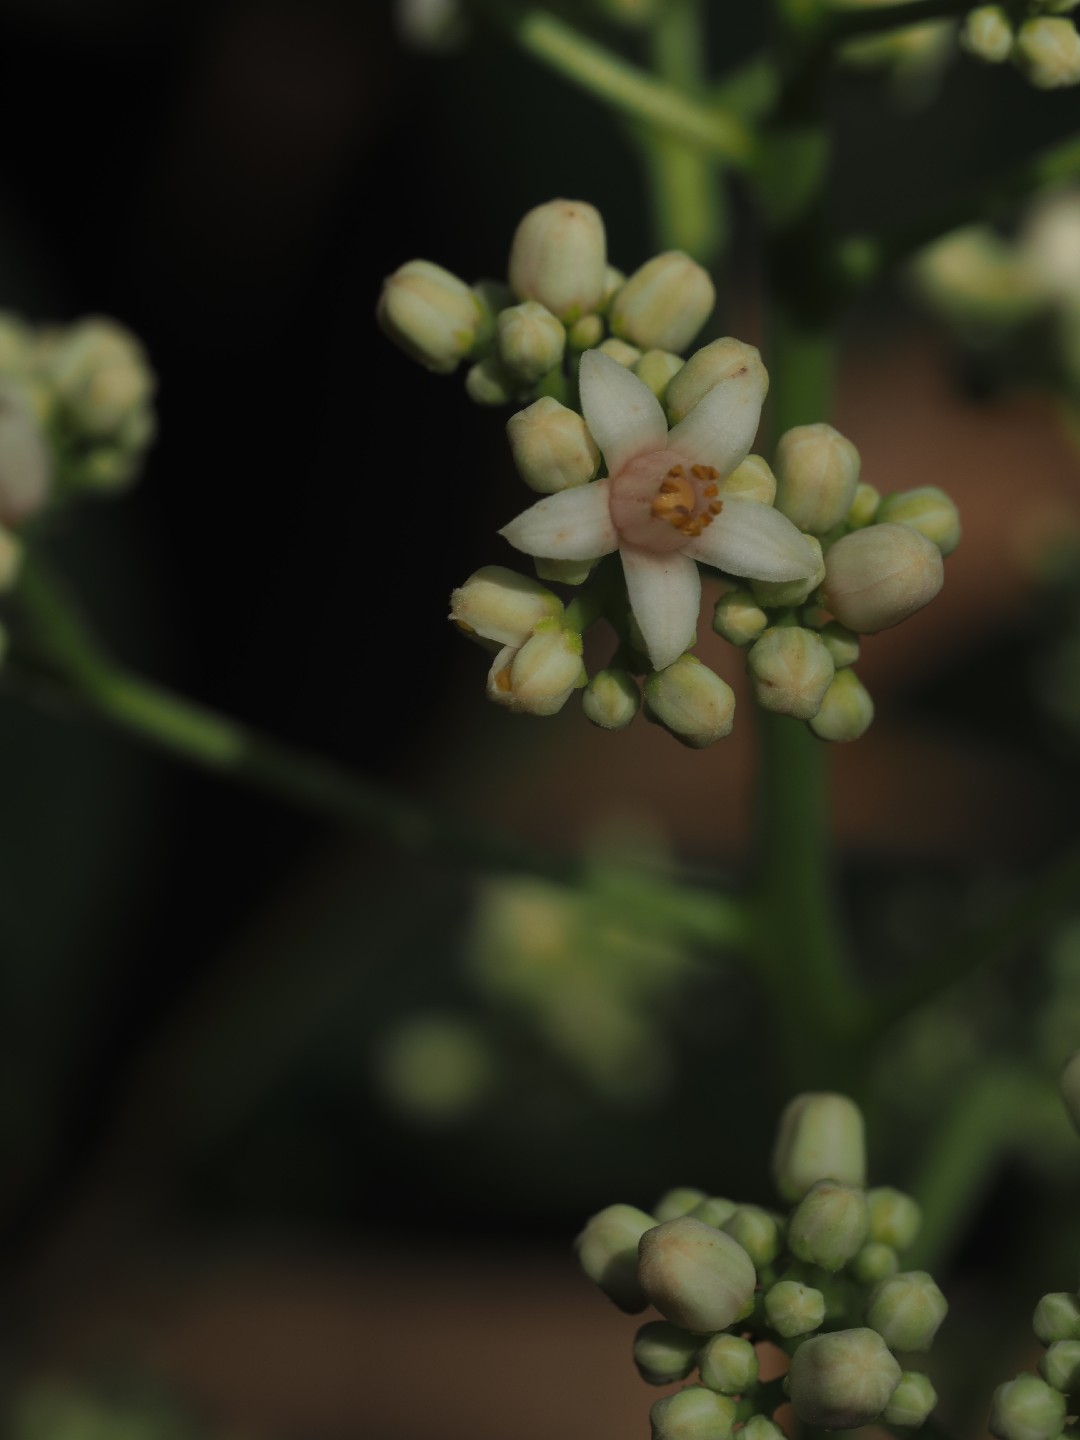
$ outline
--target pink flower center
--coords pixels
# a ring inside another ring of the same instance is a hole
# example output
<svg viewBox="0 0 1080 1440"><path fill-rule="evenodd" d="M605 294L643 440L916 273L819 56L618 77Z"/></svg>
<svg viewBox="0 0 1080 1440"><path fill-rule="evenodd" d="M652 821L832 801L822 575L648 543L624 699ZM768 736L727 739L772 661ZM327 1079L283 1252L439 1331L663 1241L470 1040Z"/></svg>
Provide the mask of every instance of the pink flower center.
<svg viewBox="0 0 1080 1440"><path fill-rule="evenodd" d="M637 455L611 479L610 510L612 520L622 542L655 553L667 553L680 549L691 539L700 535L722 509L718 486L719 472L709 466L682 463L667 449Z"/></svg>

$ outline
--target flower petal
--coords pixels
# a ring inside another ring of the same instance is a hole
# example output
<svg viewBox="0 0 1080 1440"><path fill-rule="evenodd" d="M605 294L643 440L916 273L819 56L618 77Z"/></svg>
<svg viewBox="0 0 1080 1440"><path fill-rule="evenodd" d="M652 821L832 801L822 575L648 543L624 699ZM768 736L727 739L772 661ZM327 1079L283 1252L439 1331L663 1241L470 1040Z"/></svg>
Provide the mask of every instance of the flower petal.
<svg viewBox="0 0 1080 1440"><path fill-rule="evenodd" d="M812 547L793 523L772 507L756 501L723 496L721 511L712 524L684 547L683 554L735 575L769 581L784 581L810 578L818 567L818 560Z"/></svg>
<svg viewBox="0 0 1080 1440"><path fill-rule="evenodd" d="M695 642L700 607L701 587L698 568L685 552L677 551L659 554L624 546L621 555L631 609L642 633L651 663L657 671L671 664Z"/></svg>
<svg viewBox="0 0 1080 1440"><path fill-rule="evenodd" d="M667 436L667 425L663 410L653 392L634 374L609 356L594 349L585 352L580 361L579 386L583 416L589 431L602 451L609 474L613 475L630 459L640 453L664 448Z"/></svg>
<svg viewBox="0 0 1080 1440"><path fill-rule="evenodd" d="M617 536L610 514L608 480L601 480L565 490L541 499L498 532L514 547L530 555L563 560L589 560L608 554L617 549Z"/></svg>
<svg viewBox="0 0 1080 1440"><path fill-rule="evenodd" d="M743 368L721 380L705 393L682 421L671 430L667 444L691 462L715 467L722 475L727 475L745 459L750 450L759 425L761 409L768 389L768 377L762 365L748 363Z"/></svg>

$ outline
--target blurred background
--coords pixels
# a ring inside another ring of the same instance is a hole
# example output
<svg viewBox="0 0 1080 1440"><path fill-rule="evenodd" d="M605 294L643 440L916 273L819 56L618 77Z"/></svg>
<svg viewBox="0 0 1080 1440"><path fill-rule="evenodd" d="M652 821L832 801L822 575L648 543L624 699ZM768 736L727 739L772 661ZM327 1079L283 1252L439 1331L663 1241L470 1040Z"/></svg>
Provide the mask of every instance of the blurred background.
<svg viewBox="0 0 1080 1440"><path fill-rule="evenodd" d="M5 1262L4 1432L15 1440L206 1437L258 1440L411 1440L437 1425L444 1440L644 1433L648 1402L628 1359L633 1328L575 1273L569 1243L586 1215L616 1199L644 1206L675 1182L768 1204L767 1158L782 1094L755 990L738 971L626 926L601 900L412 860L147 753L131 742L7 694L0 697L0 1244ZM514 562L494 531L526 503L503 437L504 414L469 405L459 381L418 370L373 325L380 279L409 258L428 257L468 279L503 275L512 230L526 208L559 194L591 200L606 217L612 261L628 271L655 252L646 184L621 123L481 30L456 54L430 55L404 45L389 3L7 0L0 16L0 305L38 322L110 314L142 338L159 379L160 438L130 496L69 511L49 545L114 651L153 678L426 801L551 842L642 854L739 879L752 830L753 728L737 655L707 641L702 650L744 698L733 738L700 754L641 722L617 736L591 729L573 701L555 720L511 719L484 701L485 657L445 624L448 591L481 564ZM869 737L833 756L841 880L859 961L873 983L897 977L958 921L979 916L1073 836L1080 785L1080 478L1068 367L1043 361L1041 322L959 345L900 282L879 286L849 317L835 418L879 491L940 484L960 503L966 535L935 606L867 645L861 670L879 709ZM959 1434L978 1430L992 1384L1023 1362L1028 1312L1041 1292L1073 1286L1080 1153L1053 1096L1055 1071L1080 1041L1080 906L1036 945L906 1022L876 1056L865 1089L874 1182L918 1186L924 1163L978 1145L977 1185L957 1196L937 1256L955 1306L937 1361L965 1360L939 1388ZM834 219L844 230L911 221L1076 126L1075 92L1040 96L1006 72L952 58L897 97L878 70L845 72L835 83ZM711 334L760 339L756 229L737 188L730 197L733 243ZM758 7L714 7L717 71L750 56L764 39ZM1003 1068L1027 1084L1021 1109L997 1103Z"/></svg>

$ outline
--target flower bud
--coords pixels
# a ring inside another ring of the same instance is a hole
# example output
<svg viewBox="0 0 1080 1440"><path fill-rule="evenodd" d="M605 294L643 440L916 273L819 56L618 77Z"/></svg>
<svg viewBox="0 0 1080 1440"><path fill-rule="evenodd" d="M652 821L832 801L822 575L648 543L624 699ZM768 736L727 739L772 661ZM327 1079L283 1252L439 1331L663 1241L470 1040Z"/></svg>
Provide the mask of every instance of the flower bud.
<svg viewBox="0 0 1080 1440"><path fill-rule="evenodd" d="M805 720L815 716L835 672L835 666L829 651L815 632L799 627L774 627L767 629L748 653L748 668L757 703L767 710Z"/></svg>
<svg viewBox="0 0 1080 1440"><path fill-rule="evenodd" d="M937 1394L928 1377L921 1372L903 1371L899 1383L883 1413L885 1424L916 1428L923 1424L937 1405Z"/></svg>
<svg viewBox="0 0 1080 1440"><path fill-rule="evenodd" d="M693 655L685 654L669 666L650 675L644 685L646 712L689 748L702 748L730 734L734 721L735 697L731 687Z"/></svg>
<svg viewBox="0 0 1080 1440"><path fill-rule="evenodd" d="M827 423L795 426L783 435L778 444L775 459L777 482L776 507L801 530L821 535L844 520L854 499L861 463L858 451L852 443Z"/></svg>
<svg viewBox="0 0 1080 1440"><path fill-rule="evenodd" d="M21 373L27 369L31 358L33 341L32 333L29 326L14 313L0 310L0 374L7 376Z"/></svg>
<svg viewBox="0 0 1080 1440"><path fill-rule="evenodd" d="M505 283L499 280L487 278L477 281L472 287L472 291L480 304L482 312L482 317L474 350L474 354L480 354L489 347L494 337L497 316L504 309L513 305L514 301L513 293Z"/></svg>
<svg viewBox="0 0 1080 1440"><path fill-rule="evenodd" d="M607 355L626 368L631 370L642 358L642 349L612 335L596 347L600 352Z"/></svg>
<svg viewBox="0 0 1080 1440"><path fill-rule="evenodd" d="M867 1239L870 1221L866 1197L861 1189L829 1180L823 1180L815 1183L800 1201L790 1220L788 1228L788 1247L796 1258L832 1272L838 1271L855 1256Z"/></svg>
<svg viewBox="0 0 1080 1440"><path fill-rule="evenodd" d="M858 529L872 523L875 519L880 498L879 493L873 486L861 481L856 487L854 498L845 521L851 529Z"/></svg>
<svg viewBox="0 0 1080 1440"><path fill-rule="evenodd" d="M648 1302L638 1280L638 1247L641 1236L655 1225L653 1217L634 1207L622 1203L607 1207L590 1218L574 1243L577 1257L585 1274L605 1292L619 1308L628 1313L641 1312Z"/></svg>
<svg viewBox="0 0 1080 1440"><path fill-rule="evenodd" d="M758 1361L754 1345L746 1339L722 1332L713 1336L700 1351L699 1362L701 1383L710 1389L726 1395L742 1395L756 1383L758 1378Z"/></svg>
<svg viewBox="0 0 1080 1440"><path fill-rule="evenodd" d="M635 373L653 392L662 403L670 381L683 367L685 363L682 357L664 349L651 349L644 352L633 367Z"/></svg>
<svg viewBox="0 0 1080 1440"><path fill-rule="evenodd" d="M750 1205L739 1205L722 1224L722 1228L737 1241L749 1255L756 1269L760 1270L773 1262L780 1250L781 1238L776 1218L761 1207Z"/></svg>
<svg viewBox="0 0 1080 1440"><path fill-rule="evenodd" d="M511 417L507 424L507 434L516 468L521 476L532 489L543 494L549 494L586 483L598 472L601 454L580 415L549 396L544 396Z"/></svg>
<svg viewBox="0 0 1080 1440"><path fill-rule="evenodd" d="M825 1317L825 1300L820 1290L792 1280L785 1280L773 1285L764 1295L764 1308L769 1325L782 1337L788 1339L809 1333L819 1328Z"/></svg>
<svg viewBox="0 0 1080 1440"><path fill-rule="evenodd" d="M1037 1376L1023 1372L1013 1380L999 1385L994 1393L988 1429L999 1440L1053 1440L1064 1428L1066 1416L1065 1396Z"/></svg>
<svg viewBox="0 0 1080 1440"><path fill-rule="evenodd" d="M582 645L581 635L564 629L556 622L545 622L518 650L508 645L496 656L488 676L488 697L514 712L545 716L556 713L566 702L573 690L583 684Z"/></svg>
<svg viewBox="0 0 1080 1440"><path fill-rule="evenodd" d="M725 1227L726 1223L735 1213L738 1207L735 1202L723 1197L704 1197L686 1213L699 1220L718 1229Z"/></svg>
<svg viewBox="0 0 1080 1440"><path fill-rule="evenodd" d="M851 1262L851 1272L859 1282L865 1285L874 1285L896 1273L899 1268L899 1256L890 1246L874 1241L870 1241L863 1245Z"/></svg>
<svg viewBox="0 0 1080 1440"><path fill-rule="evenodd" d="M817 562L814 570L805 579L792 581L773 581L751 580L752 591L759 603L768 608L787 608L802 605L820 585L825 576L824 558L820 541L814 535L805 535L805 539Z"/></svg>
<svg viewBox="0 0 1080 1440"><path fill-rule="evenodd" d="M470 367L466 374L465 383L466 393L474 403L491 406L508 404L515 398L516 384L496 356L486 356Z"/></svg>
<svg viewBox="0 0 1080 1440"><path fill-rule="evenodd" d="M1066 1292L1052 1292L1041 1297L1034 1311L1032 1325L1035 1335L1044 1345L1067 1340L1080 1340L1080 1296Z"/></svg>
<svg viewBox="0 0 1080 1440"><path fill-rule="evenodd" d="M439 53L447 53L457 48L466 39L468 28L460 0L395 0L393 14L396 28L402 40L418 49Z"/></svg>
<svg viewBox="0 0 1080 1440"><path fill-rule="evenodd" d="M745 460L728 475L721 478L717 483L721 494L752 500L768 505L773 505L776 493L776 479L770 466L761 456L748 455Z"/></svg>
<svg viewBox="0 0 1080 1440"><path fill-rule="evenodd" d="M756 1278L753 1262L742 1247L728 1235L686 1215L666 1222L647 1231L640 1239L638 1278L645 1294L664 1317L692 1332L709 1334L727 1327L751 1312Z"/></svg>
<svg viewBox="0 0 1080 1440"><path fill-rule="evenodd" d="M1080 1339L1053 1341L1040 1359L1038 1368L1043 1378L1055 1389L1066 1395L1077 1395L1080 1391Z"/></svg>
<svg viewBox="0 0 1080 1440"><path fill-rule="evenodd" d="M879 1283L871 1293L866 1312L866 1323L880 1333L891 1349L902 1351L923 1351L929 1349L948 1309L946 1298L927 1272L914 1271L899 1273Z"/></svg>
<svg viewBox="0 0 1080 1440"><path fill-rule="evenodd" d="M944 580L941 551L922 534L906 525L878 524L847 534L831 546L825 554L826 574L822 589L822 601L841 624L858 633L876 633L901 622L930 602L940 589Z"/></svg>
<svg viewBox="0 0 1080 1440"><path fill-rule="evenodd" d="M535 384L562 360L566 342L566 332L559 320L542 305L535 301L527 301L502 311L496 322L496 344L499 360L514 379L525 385Z"/></svg>
<svg viewBox="0 0 1080 1440"><path fill-rule="evenodd" d="M712 624L714 631L734 645L741 646L751 643L761 635L768 625L768 618L749 590L735 589L724 595L717 603L714 609Z"/></svg>
<svg viewBox="0 0 1080 1440"><path fill-rule="evenodd" d="M812 732L822 740L835 743L849 742L861 737L873 722L874 708L872 697L852 669L844 668L838 670L825 693L819 711L809 722Z"/></svg>
<svg viewBox="0 0 1080 1440"><path fill-rule="evenodd" d="M512 241L508 270L511 288L520 298L539 302L561 321L572 322L598 308L605 292L606 268L606 237L601 214L588 202L557 199L531 209L519 223Z"/></svg>
<svg viewBox="0 0 1080 1440"><path fill-rule="evenodd" d="M690 1213L696 1206L707 1198L705 1192L694 1187L674 1187L663 1194L653 1208L653 1213L658 1223Z"/></svg>
<svg viewBox="0 0 1080 1440"><path fill-rule="evenodd" d="M882 1413L901 1379L901 1368L880 1336L869 1328L853 1328L816 1336L802 1343L793 1356L789 1376L789 1395L797 1414L806 1424L831 1429L851 1429L867 1424Z"/></svg>
<svg viewBox="0 0 1080 1440"><path fill-rule="evenodd" d="M854 634L838 623L834 621L823 626L818 633L833 659L834 664L838 670L853 664L858 660L860 651L860 642Z"/></svg>
<svg viewBox="0 0 1080 1440"><path fill-rule="evenodd" d="M551 582L575 586L583 584L600 558L582 561L572 560L558 560L541 557L533 557L534 569L539 579Z"/></svg>
<svg viewBox="0 0 1080 1440"><path fill-rule="evenodd" d="M441 267L425 260L413 260L403 265L385 280L376 309L376 319L384 334L416 362L437 373L450 373L472 353L483 318L483 306L468 285Z"/></svg>
<svg viewBox="0 0 1080 1440"><path fill-rule="evenodd" d="M673 1383L686 1378L695 1367L702 1338L666 1321L651 1321L641 1326L636 1333L633 1350L634 1362L643 1380L650 1384L661 1385Z"/></svg>
<svg viewBox="0 0 1080 1440"><path fill-rule="evenodd" d="M1080 36L1073 21L1063 18L1038 18L1026 20L1019 28L1012 51L1012 58L1026 79L1037 88L1047 89L1071 86L1080 82Z"/></svg>
<svg viewBox="0 0 1080 1440"><path fill-rule="evenodd" d="M609 322L613 333L644 349L682 350L691 342L711 313L715 303L715 289L706 270L681 251L668 251L649 260L631 275L616 293L610 305Z"/></svg>
<svg viewBox="0 0 1080 1440"><path fill-rule="evenodd" d="M685 365L671 381L665 396L665 405L670 422L674 425L683 419L705 394L717 384L739 373L747 366L760 373L762 395L767 391L768 379L758 349L732 337L725 337L714 341L695 351L688 359Z"/></svg>
<svg viewBox="0 0 1080 1440"><path fill-rule="evenodd" d="M611 302L626 280L625 274L617 268L608 264L605 269L603 294L598 309L602 315L606 315L610 308Z"/></svg>
<svg viewBox="0 0 1080 1440"><path fill-rule="evenodd" d="M999 5L983 5L969 12L962 26L959 37L961 46L971 54L988 63L1000 63L1008 59L1012 49L1014 37L1011 23L1003 7Z"/></svg>
<svg viewBox="0 0 1080 1440"><path fill-rule="evenodd" d="M1060 1078L1060 1087L1066 1110L1076 1130L1080 1133L1080 1049L1072 1055L1066 1064Z"/></svg>
<svg viewBox="0 0 1080 1440"><path fill-rule="evenodd" d="M888 496L881 500L877 513L878 523L897 523L909 525L934 543L944 555L950 555L956 548L962 536L957 508L949 496L937 487L927 486Z"/></svg>
<svg viewBox="0 0 1080 1440"><path fill-rule="evenodd" d="M23 556L23 546L16 536L4 528L0 526L0 595L13 589L18 578Z"/></svg>
<svg viewBox="0 0 1080 1440"><path fill-rule="evenodd" d="M734 1401L702 1386L696 1385L657 1400L649 1411L653 1440L729 1440L734 1425L736 1410Z"/></svg>
<svg viewBox="0 0 1080 1440"><path fill-rule="evenodd" d="M972 225L953 231L923 249L913 262L912 277L927 303L952 323L980 335L987 329L1014 324L1026 319L1045 306L1043 281L1025 257L985 225Z"/></svg>
<svg viewBox="0 0 1080 1440"><path fill-rule="evenodd" d="M563 612L562 602L537 581L500 566L487 566L471 575L462 586L452 592L450 618L463 631L506 646L522 646L542 621L560 617Z"/></svg>
<svg viewBox="0 0 1080 1440"><path fill-rule="evenodd" d="M742 1440L787 1440L787 1436L782 1428L763 1414L755 1414L747 1421L741 1432Z"/></svg>
<svg viewBox="0 0 1080 1440"><path fill-rule="evenodd" d="M845 1095L826 1093L803 1093L789 1102L782 1115L772 1159L772 1171L779 1192L786 1201L798 1201L818 1180L829 1179L855 1186L862 1186L865 1180L866 1159L863 1118L857 1105Z"/></svg>
<svg viewBox="0 0 1080 1440"><path fill-rule="evenodd" d="M641 703L637 685L629 673L621 669L609 668L596 673L591 679L582 694L582 705L587 718L599 727L611 730L622 730L635 718Z"/></svg>
<svg viewBox="0 0 1080 1440"><path fill-rule="evenodd" d="M52 483L52 460L39 423L24 392L14 383L0 381L0 524L13 527L39 511L46 502Z"/></svg>
<svg viewBox="0 0 1080 1440"><path fill-rule="evenodd" d="M912 1197L892 1187L875 1187L866 1192L870 1218L870 1240L889 1246L901 1254L912 1246L918 1236L922 1220L920 1207Z"/></svg>
<svg viewBox="0 0 1080 1440"><path fill-rule="evenodd" d="M571 325L567 331L568 344L572 350L581 351L598 346L604 335L604 323L602 317L597 314L589 314L582 317Z"/></svg>

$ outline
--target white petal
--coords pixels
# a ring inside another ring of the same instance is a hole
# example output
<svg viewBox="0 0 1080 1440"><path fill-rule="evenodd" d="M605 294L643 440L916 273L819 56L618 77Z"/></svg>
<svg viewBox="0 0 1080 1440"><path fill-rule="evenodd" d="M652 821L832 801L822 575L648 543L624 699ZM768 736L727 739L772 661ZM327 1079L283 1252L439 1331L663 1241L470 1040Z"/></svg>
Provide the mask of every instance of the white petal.
<svg viewBox="0 0 1080 1440"><path fill-rule="evenodd" d="M541 499L498 532L516 548L533 556L564 560L589 560L608 554L617 549L617 536L610 514L608 481L602 480L569 489Z"/></svg>
<svg viewBox="0 0 1080 1440"><path fill-rule="evenodd" d="M784 581L810 578L818 567L817 555L797 527L777 510L760 502L724 496L721 511L712 524L684 547L684 554L734 575L770 581Z"/></svg>
<svg viewBox="0 0 1080 1440"><path fill-rule="evenodd" d="M696 403L685 418L670 431L667 444L689 461L714 467L724 476L741 464L750 451L759 425L761 409L768 389L768 377L762 366L748 363L743 369L718 382Z"/></svg>
<svg viewBox="0 0 1080 1440"><path fill-rule="evenodd" d="M699 614L701 590L698 568L684 551L657 554L623 546L621 555L631 609L642 633L651 663L657 671L671 664L695 642Z"/></svg>
<svg viewBox="0 0 1080 1440"><path fill-rule="evenodd" d="M580 362L579 383L582 412L589 431L602 451L610 475L614 475L630 459L640 453L664 448L667 437L667 425L663 410L653 392L634 374L609 356L594 349L584 352Z"/></svg>

